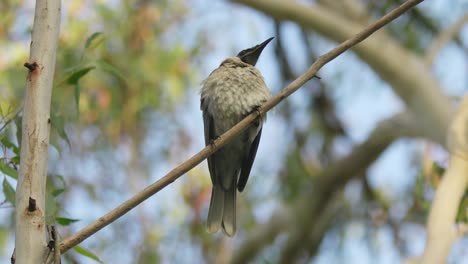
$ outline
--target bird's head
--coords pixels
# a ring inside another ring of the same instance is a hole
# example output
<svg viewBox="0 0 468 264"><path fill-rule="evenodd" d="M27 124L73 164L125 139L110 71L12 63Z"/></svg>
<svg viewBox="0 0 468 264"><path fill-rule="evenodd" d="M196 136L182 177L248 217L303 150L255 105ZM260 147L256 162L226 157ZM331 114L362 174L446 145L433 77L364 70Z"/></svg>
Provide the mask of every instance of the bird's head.
<svg viewBox="0 0 468 264"><path fill-rule="evenodd" d="M262 42L262 43L250 48L240 51L237 55L237 57L241 59L244 62L253 66L255 66L256 63L262 51L265 47L274 37L272 37Z"/></svg>

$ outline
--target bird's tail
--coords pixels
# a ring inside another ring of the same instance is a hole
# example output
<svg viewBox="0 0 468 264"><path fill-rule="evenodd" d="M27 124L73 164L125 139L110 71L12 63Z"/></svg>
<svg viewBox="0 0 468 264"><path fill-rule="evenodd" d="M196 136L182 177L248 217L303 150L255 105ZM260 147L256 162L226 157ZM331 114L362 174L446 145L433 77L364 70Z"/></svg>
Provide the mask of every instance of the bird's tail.
<svg viewBox="0 0 468 264"><path fill-rule="evenodd" d="M223 230L225 234L231 237L235 235L236 231L236 198L237 190L235 185L234 184L231 188L224 192L224 209L222 223Z"/></svg>
<svg viewBox="0 0 468 264"><path fill-rule="evenodd" d="M235 235L236 231L236 197L237 191L235 186L227 190L224 190L220 187L215 187L213 186L207 222L207 226L208 232L213 233L217 232L219 229L219 227L222 227L225 234L231 237Z"/></svg>

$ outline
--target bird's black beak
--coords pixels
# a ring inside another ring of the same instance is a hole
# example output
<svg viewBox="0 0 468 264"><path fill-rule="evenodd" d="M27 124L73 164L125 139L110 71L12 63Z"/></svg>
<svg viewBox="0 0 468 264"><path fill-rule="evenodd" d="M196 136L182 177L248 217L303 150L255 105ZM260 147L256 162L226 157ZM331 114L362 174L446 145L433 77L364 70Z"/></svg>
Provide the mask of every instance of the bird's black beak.
<svg viewBox="0 0 468 264"><path fill-rule="evenodd" d="M266 46L274 37L272 37L257 45L251 48L240 51L237 55L242 61L249 64L253 66L255 66L256 63L261 53Z"/></svg>

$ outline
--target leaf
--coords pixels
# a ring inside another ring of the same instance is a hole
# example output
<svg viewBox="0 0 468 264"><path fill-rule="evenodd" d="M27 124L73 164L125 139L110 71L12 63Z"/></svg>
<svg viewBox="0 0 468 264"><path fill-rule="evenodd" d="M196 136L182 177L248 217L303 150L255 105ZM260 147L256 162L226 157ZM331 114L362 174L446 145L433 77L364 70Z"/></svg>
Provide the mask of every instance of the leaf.
<svg viewBox="0 0 468 264"><path fill-rule="evenodd" d="M76 252L80 254L96 261L100 263L103 263L95 254L84 248L78 245L72 248L76 251Z"/></svg>
<svg viewBox="0 0 468 264"><path fill-rule="evenodd" d="M59 155L60 157L62 154L62 149L58 141L58 138L57 133L54 128L54 130L51 132L49 143L51 146L55 148Z"/></svg>
<svg viewBox="0 0 468 264"><path fill-rule="evenodd" d="M86 40L85 45L85 49L92 48L94 48L98 46L102 42L104 38L103 37L103 33L101 32L95 32ZM92 43L94 45L91 47ZM100 37L102 38L99 38Z"/></svg>
<svg viewBox="0 0 468 264"><path fill-rule="evenodd" d="M65 190L64 188L61 188L54 190L52 193L53 196L56 197L63 193Z"/></svg>
<svg viewBox="0 0 468 264"><path fill-rule="evenodd" d="M14 164L19 165L20 163L20 156L18 155L13 157L12 156L11 160Z"/></svg>
<svg viewBox="0 0 468 264"><path fill-rule="evenodd" d="M66 183L62 175L57 174L55 175L50 174L46 177L48 177L47 184L47 190L54 198L58 196L63 193L66 189ZM58 185L62 185L60 187L56 186Z"/></svg>
<svg viewBox="0 0 468 264"><path fill-rule="evenodd" d="M61 217L56 217L56 221L59 225L66 226L67 226L73 223L80 221L79 219L73 219Z"/></svg>
<svg viewBox="0 0 468 264"><path fill-rule="evenodd" d="M51 124L54 129L55 127L55 129L60 137L66 141L69 146L70 148L71 146L71 144L69 139L66 133L65 128L65 121L63 116L59 115L53 115L55 114L51 115Z"/></svg>
<svg viewBox="0 0 468 264"><path fill-rule="evenodd" d="M113 76L122 80L125 80L125 77L122 72L115 67L109 63L103 60L99 60L97 61L96 62L96 66L100 69L112 75Z"/></svg>
<svg viewBox="0 0 468 264"><path fill-rule="evenodd" d="M18 154L19 152L19 148L7 138L5 137L3 137L0 141L5 147L12 149L15 154Z"/></svg>
<svg viewBox="0 0 468 264"><path fill-rule="evenodd" d="M78 116L79 118L79 109L80 93L81 88L79 84L80 83L76 83L74 89L75 102L76 110Z"/></svg>
<svg viewBox="0 0 468 264"><path fill-rule="evenodd" d="M51 193L49 189L46 193L45 209L46 213L46 224L48 224L49 225L54 223L55 219L60 208L55 198Z"/></svg>
<svg viewBox="0 0 468 264"><path fill-rule="evenodd" d="M21 146L22 134L22 117L18 115L15 119L14 121L17 129L16 130L16 136L18 144L18 148L22 147Z"/></svg>
<svg viewBox="0 0 468 264"><path fill-rule="evenodd" d="M73 71L73 73L65 79L68 84L76 85L80 79L92 70L96 68L95 66L86 66L88 67L81 68L77 70Z"/></svg>
<svg viewBox="0 0 468 264"><path fill-rule="evenodd" d="M9 202L14 206L15 206L15 190L8 181L7 181L5 177L2 184L3 188L3 192L6 199Z"/></svg>
<svg viewBox="0 0 468 264"><path fill-rule="evenodd" d="M6 175L7 175L15 179L19 178L18 177L18 171L13 168L12 168L6 164L2 162L0 162L0 171Z"/></svg>
<svg viewBox="0 0 468 264"><path fill-rule="evenodd" d="M9 241L10 230L4 226L0 226L0 250L4 251L6 248L8 244L7 244Z"/></svg>

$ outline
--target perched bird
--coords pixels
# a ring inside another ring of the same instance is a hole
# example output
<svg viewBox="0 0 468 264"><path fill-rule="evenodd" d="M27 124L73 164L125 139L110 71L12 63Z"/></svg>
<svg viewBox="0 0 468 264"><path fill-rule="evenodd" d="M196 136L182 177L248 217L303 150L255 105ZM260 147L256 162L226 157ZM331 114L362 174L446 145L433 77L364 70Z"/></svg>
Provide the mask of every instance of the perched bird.
<svg viewBox="0 0 468 264"><path fill-rule="evenodd" d="M254 111L271 97L271 93L267 87L260 72L254 67L263 49L274 38L270 38L262 43L253 47L239 52L236 57L227 58L203 82L201 92L201 109L203 113L205 144L208 145L214 140ZM233 236L236 231L236 197L237 191L242 192L246 184L255 158L261 135L264 118L262 118L207 159L213 187L208 216L207 225L208 232L213 233L218 231L221 226L226 235Z"/></svg>

